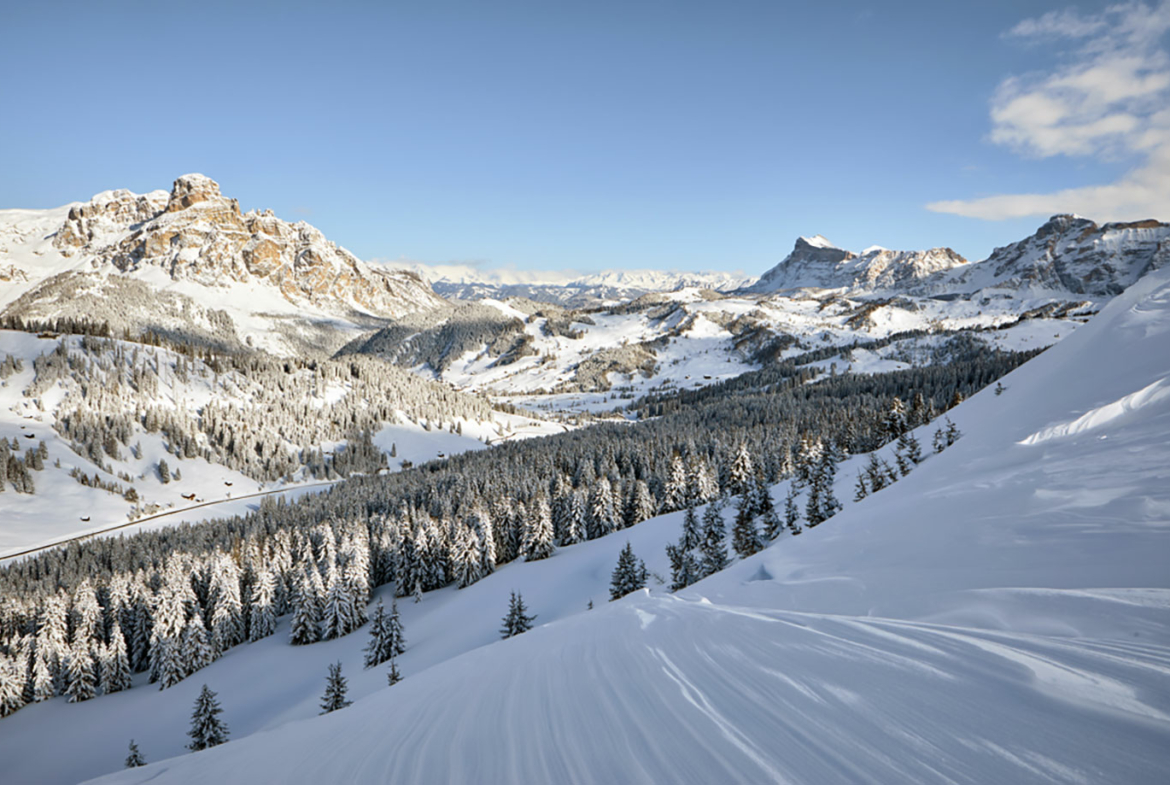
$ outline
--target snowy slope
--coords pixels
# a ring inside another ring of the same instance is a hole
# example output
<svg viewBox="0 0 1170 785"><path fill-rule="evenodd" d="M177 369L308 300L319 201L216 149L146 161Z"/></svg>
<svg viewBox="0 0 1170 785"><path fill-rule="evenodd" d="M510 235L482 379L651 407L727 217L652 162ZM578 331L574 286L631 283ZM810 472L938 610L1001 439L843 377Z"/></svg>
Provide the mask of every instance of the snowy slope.
<svg viewBox="0 0 1170 785"><path fill-rule="evenodd" d="M323 486L300 468L290 478L263 482L201 456L178 458L162 432L148 432L137 422L126 445L138 444L142 450L119 449L117 456L102 454L103 466L75 451L57 426L80 405L102 397L86 387L113 387L93 380L102 376L58 379L43 389L36 382L35 360L52 356L62 346L71 347L72 357L79 367L109 359L113 352L139 356L136 369L157 369L157 390L146 397L150 403L168 411L205 411L208 404L246 411L259 407L273 417L271 408L257 402L257 385L248 383L237 373L213 373L205 363L193 361L190 372L179 371L180 355L166 349L116 341L108 353L82 352L83 339L76 337L41 337L25 332L0 330L0 361L9 356L21 359L24 369L0 381L0 438L18 441L24 450L45 441L48 453L43 470L31 472L36 493L17 494L10 483L0 497L0 558L75 535L126 523L135 509L152 517L131 531L242 513L259 505L261 498L239 499L241 495L275 491L288 498ZM387 454L390 470L477 449L504 438L523 438L565 431L565 426L491 410L481 418L458 418L459 434L439 427L424 428L417 417L399 411L396 422L381 422L372 441ZM303 402L325 419L333 416L331 407L346 398L371 395L368 387L342 382L333 384ZM95 406L105 415L132 413L137 408L128 383ZM134 487L140 500L132 504L120 494L80 484L70 473L75 470L123 488ZM159 460L167 460L171 472L181 471L181 478L163 484L157 470ZM377 389L379 400L392 400L393 389ZM332 440L314 446L333 451L342 441ZM174 509L166 518L154 515Z"/></svg>
<svg viewBox="0 0 1170 785"><path fill-rule="evenodd" d="M966 437L901 481L797 538L784 538L766 551L672 597L656 590L564 619L566 598L598 585L627 535L649 561L651 541L677 532L677 514L559 553L547 562L511 566L465 591L438 592L438 601L467 613L465 638L485 644L493 637L486 620L469 614L483 601L501 609L504 591L518 587L547 624L517 639L479 648L369 695L346 710L256 734L254 690L244 689L245 669L281 673L290 691L305 689L302 672L241 647L207 669L204 680L220 691L227 721L238 720L236 740L220 748L113 775L102 782L142 783L382 781L481 782L1163 782L1170 755L1170 397L1160 394L1170 378L1170 273L1149 275L1113 302L1084 329L1004 379L1005 393L982 392L951 413ZM153 700L166 716L150 714L138 690L69 708L56 701L26 709L7 721L0 754L34 750L53 722L84 711L113 769L128 737L180 722L198 687L185 683L174 689L183 706ZM318 692L327 660L340 656L356 676L356 647L344 639L319 652ZM423 619L406 617L416 656L439 643ZM31 754L17 755L16 775L34 770ZM76 739L73 722L59 727L65 740ZM363 673L357 692L366 693L371 680Z"/></svg>

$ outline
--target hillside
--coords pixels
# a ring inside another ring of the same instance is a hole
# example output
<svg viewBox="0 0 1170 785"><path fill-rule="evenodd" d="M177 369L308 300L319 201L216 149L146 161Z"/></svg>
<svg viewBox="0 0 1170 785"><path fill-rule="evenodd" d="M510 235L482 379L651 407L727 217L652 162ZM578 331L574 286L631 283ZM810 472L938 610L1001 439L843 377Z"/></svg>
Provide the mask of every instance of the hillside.
<svg viewBox="0 0 1170 785"><path fill-rule="evenodd" d="M154 527L247 511L260 501L230 502L233 496L278 491L290 497L350 473L389 470L485 447L492 441L564 431L563 426L497 411L483 401L364 357L343 362L278 361L260 356L223 356L87 336L53 336L0 330L0 391L0 438L19 445L15 455L44 444L39 468L29 472L32 492L19 492L10 472L0 472L4 516L0 531L0 557L78 533L150 517ZM179 512L160 521L153 516L175 509ZM189 510L204 503L226 503Z"/></svg>
<svg viewBox="0 0 1170 785"><path fill-rule="evenodd" d="M1170 703L1163 688L1170 651L1166 465L1170 465L1170 402L1165 344L1170 324L1170 275L1158 272L1113 301L1087 327L1005 378L1002 395L987 389L950 413L966 436L894 486L853 505L819 528L777 541L771 548L673 596L657 587L610 605L599 602L617 551L628 539L654 572L662 569L661 545L678 534L679 513L558 552L548 561L508 566L465 590L445 589L403 608L410 648L401 662L406 681L387 690L382 673L359 671L361 635L301 649L270 640L238 648L194 678L163 693L138 689L72 707L53 700L7 718L0 751L41 749L48 725L79 754L67 762L28 754L14 758L57 782L119 763L128 737L136 737L153 766L110 776L107 782L317 782L325 780L628 781L1159 781L1170 759ZM201 681L218 690L235 740L212 751L160 761L179 752L189 706ZM328 662L341 659L359 700L344 712L312 719ZM490 645L509 590L521 590L543 626L517 639ZM280 678L251 678L259 662Z"/></svg>

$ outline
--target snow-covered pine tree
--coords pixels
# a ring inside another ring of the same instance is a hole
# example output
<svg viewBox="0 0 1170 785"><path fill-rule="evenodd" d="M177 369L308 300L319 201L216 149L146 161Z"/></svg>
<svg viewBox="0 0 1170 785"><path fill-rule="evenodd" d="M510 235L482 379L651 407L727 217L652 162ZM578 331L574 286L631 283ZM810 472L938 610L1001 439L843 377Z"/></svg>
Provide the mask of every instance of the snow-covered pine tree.
<svg viewBox="0 0 1170 785"><path fill-rule="evenodd" d="M397 605L396 600L392 600L392 604L391 611L387 620L387 626L389 641L389 646L393 656L404 653L406 649L404 631Z"/></svg>
<svg viewBox="0 0 1170 785"><path fill-rule="evenodd" d="M681 509L685 504L687 496L688 479L686 469L681 456L676 452L672 457L670 465L668 478L665 487L665 497L663 505L663 511L670 511Z"/></svg>
<svg viewBox="0 0 1170 785"><path fill-rule="evenodd" d="M743 558L750 556L762 549L763 544L754 517L754 506L749 498L752 494L746 493L741 497L732 533L732 546L738 555Z"/></svg>
<svg viewBox="0 0 1170 785"><path fill-rule="evenodd" d="M320 705L322 710L319 714L326 714L349 706L352 702L346 699L347 691L347 681L341 672L342 668L340 661L328 666L327 686Z"/></svg>
<svg viewBox="0 0 1170 785"><path fill-rule="evenodd" d="M223 712L216 695L205 683L195 703L191 724L188 734L192 741L186 747L192 751L199 751L228 742L229 732L228 726L218 717Z"/></svg>
<svg viewBox="0 0 1170 785"><path fill-rule="evenodd" d="M667 544L666 551L671 564L672 576L671 591L678 591L693 583L701 577L700 566L691 551L683 549L680 544Z"/></svg>
<svg viewBox="0 0 1170 785"><path fill-rule="evenodd" d="M758 472L754 479L754 492L757 508L760 512L763 526L763 536L766 542L770 542L778 537L783 528L783 523L778 515L769 489L764 479L762 472Z"/></svg>
<svg viewBox="0 0 1170 785"><path fill-rule="evenodd" d="M611 602L644 587L646 583L646 567L634 554L631 545L628 541L620 554L615 568L611 577Z"/></svg>
<svg viewBox="0 0 1170 785"><path fill-rule="evenodd" d="M101 685L103 694L109 694L129 689L132 685L132 676L126 643L119 622L115 618L110 635L110 644L105 647L101 670Z"/></svg>
<svg viewBox="0 0 1170 785"><path fill-rule="evenodd" d="M141 767L146 765L146 761L135 742L132 738L129 743L128 754L124 763L125 768L132 768Z"/></svg>
<svg viewBox="0 0 1170 785"><path fill-rule="evenodd" d="M0 654L0 717L7 717L25 705L24 694L25 679L23 669L15 658Z"/></svg>
<svg viewBox="0 0 1170 785"><path fill-rule="evenodd" d="M328 585L321 628L324 640L343 636L356 628L354 602L350 589L349 583L342 578L334 564L330 563L328 578Z"/></svg>
<svg viewBox="0 0 1170 785"><path fill-rule="evenodd" d="M646 482L640 479L635 481L627 502L625 513L625 526L631 526L653 517L656 512L655 501Z"/></svg>
<svg viewBox="0 0 1170 785"><path fill-rule="evenodd" d="M911 431L907 430L898 436L895 449L896 461L899 473L903 477L907 476L916 464L921 463L922 457L920 444Z"/></svg>
<svg viewBox="0 0 1170 785"><path fill-rule="evenodd" d="M249 624L249 640L253 642L273 634L276 628L277 618L276 610L277 582L274 572L270 569L261 569L253 591Z"/></svg>
<svg viewBox="0 0 1170 785"><path fill-rule="evenodd" d="M745 443L740 443L730 469L728 492L732 495L741 495L745 496L749 493L755 472L751 455Z"/></svg>
<svg viewBox="0 0 1170 785"><path fill-rule="evenodd" d="M180 596L172 591L164 589L158 600L158 606L150 644L151 666L151 680L159 683L161 689L166 689L178 683L187 675L183 653L182 637L186 622L184 604Z"/></svg>
<svg viewBox="0 0 1170 785"><path fill-rule="evenodd" d="M513 591L511 595L508 612L503 619L503 625L500 631L502 638L506 639L525 632L532 628L536 615L529 616L521 594Z"/></svg>
<svg viewBox="0 0 1170 785"><path fill-rule="evenodd" d="M293 597L293 615L290 625L290 640L293 645L304 645L313 643L321 639L319 630L321 611L307 571L313 569L307 566L306 571L302 574Z"/></svg>
<svg viewBox="0 0 1170 785"><path fill-rule="evenodd" d="M542 494L530 505L525 540L525 561L532 561L541 560L552 555L553 551L553 532L550 509L546 500Z"/></svg>
<svg viewBox="0 0 1170 785"><path fill-rule="evenodd" d="M381 600L379 600L369 627L370 640L365 649L364 667L368 669L374 667L391 658L395 653L390 634L389 620Z"/></svg>
<svg viewBox="0 0 1170 785"><path fill-rule="evenodd" d="M188 621L184 628L182 635L182 658L184 665L184 674L189 675L211 664L218 656L202 618L202 614L197 610Z"/></svg>
<svg viewBox="0 0 1170 785"><path fill-rule="evenodd" d="M69 703L80 702L93 698L96 694L96 686L95 663L87 643L81 642L72 646L68 656L67 679L67 690Z"/></svg>
<svg viewBox="0 0 1170 785"><path fill-rule="evenodd" d="M481 577L480 570L479 540L475 533L468 526L459 526L455 538L452 548L451 559L455 580L459 588L465 588L475 582Z"/></svg>
<svg viewBox="0 0 1170 785"><path fill-rule="evenodd" d="M712 501L706 507L702 520L702 537L700 545L701 557L701 571L704 576L712 574L721 570L727 565L728 559L726 544L726 531L722 513L722 501Z"/></svg>

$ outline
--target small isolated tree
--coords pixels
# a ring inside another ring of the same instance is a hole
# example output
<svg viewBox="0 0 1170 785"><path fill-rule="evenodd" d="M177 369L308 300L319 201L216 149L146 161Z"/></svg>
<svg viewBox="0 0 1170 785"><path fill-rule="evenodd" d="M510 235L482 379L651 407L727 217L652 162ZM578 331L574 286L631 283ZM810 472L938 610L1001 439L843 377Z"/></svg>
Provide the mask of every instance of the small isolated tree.
<svg viewBox="0 0 1170 785"><path fill-rule="evenodd" d="M347 689L347 681L341 672L342 668L340 661L329 665L326 690L322 699L320 714L330 713L351 705L351 701L346 699Z"/></svg>
<svg viewBox="0 0 1170 785"><path fill-rule="evenodd" d="M402 678L396 663L396 657L392 656L390 659L390 668L387 675L388 683L389 686L393 686L399 682Z"/></svg>
<svg viewBox="0 0 1170 785"><path fill-rule="evenodd" d="M522 594L512 591L508 612L503 619L503 625L500 630L502 638L506 639L525 632L532 628L536 615L527 616L527 609L523 603Z"/></svg>
<svg viewBox="0 0 1170 785"><path fill-rule="evenodd" d="M171 476L168 464L165 459L160 459L157 468L159 479L164 484L168 484L171 480Z"/></svg>
<svg viewBox="0 0 1170 785"><path fill-rule="evenodd" d="M218 717L222 712L216 693L211 691L205 683L196 701L192 717L192 723L188 735L192 740L186 747L192 751L198 751L219 745L227 742L229 734L228 726Z"/></svg>
<svg viewBox="0 0 1170 785"><path fill-rule="evenodd" d="M635 556L628 541L625 547L620 553L617 564L612 574L611 583L611 601L616 600L646 586L647 573L644 563Z"/></svg>
<svg viewBox="0 0 1170 785"><path fill-rule="evenodd" d="M395 655L393 644L390 634L389 618L386 614L382 601L380 599L369 627L370 639L365 649L364 667L368 669L378 665Z"/></svg>
<svg viewBox="0 0 1170 785"><path fill-rule="evenodd" d="M146 762L134 740L132 738L129 743L129 753L125 761L125 768L133 768L145 766Z"/></svg>

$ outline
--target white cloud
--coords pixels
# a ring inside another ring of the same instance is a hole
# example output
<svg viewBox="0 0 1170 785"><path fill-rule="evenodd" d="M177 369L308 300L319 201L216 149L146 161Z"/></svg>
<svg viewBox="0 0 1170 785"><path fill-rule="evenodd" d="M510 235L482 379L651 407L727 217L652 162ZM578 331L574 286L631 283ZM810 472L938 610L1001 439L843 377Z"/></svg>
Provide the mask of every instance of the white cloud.
<svg viewBox="0 0 1170 785"><path fill-rule="evenodd" d="M1010 77L999 85L992 100L990 140L1022 155L1043 158L1055 156L1086 157L1101 160L1138 160L1135 166L1115 183L1072 188L1052 193L1015 194L928 203L928 210L994 220L1071 211L1107 221L1170 215L1170 86L1170 60L1163 41L1170 28L1170 0L1153 7L1137 3L1109 7L1099 15L1083 16L1072 10L1059 11L1021 22L1004 36L1031 40L1052 39L1076 42L1072 58L1048 73Z"/></svg>

